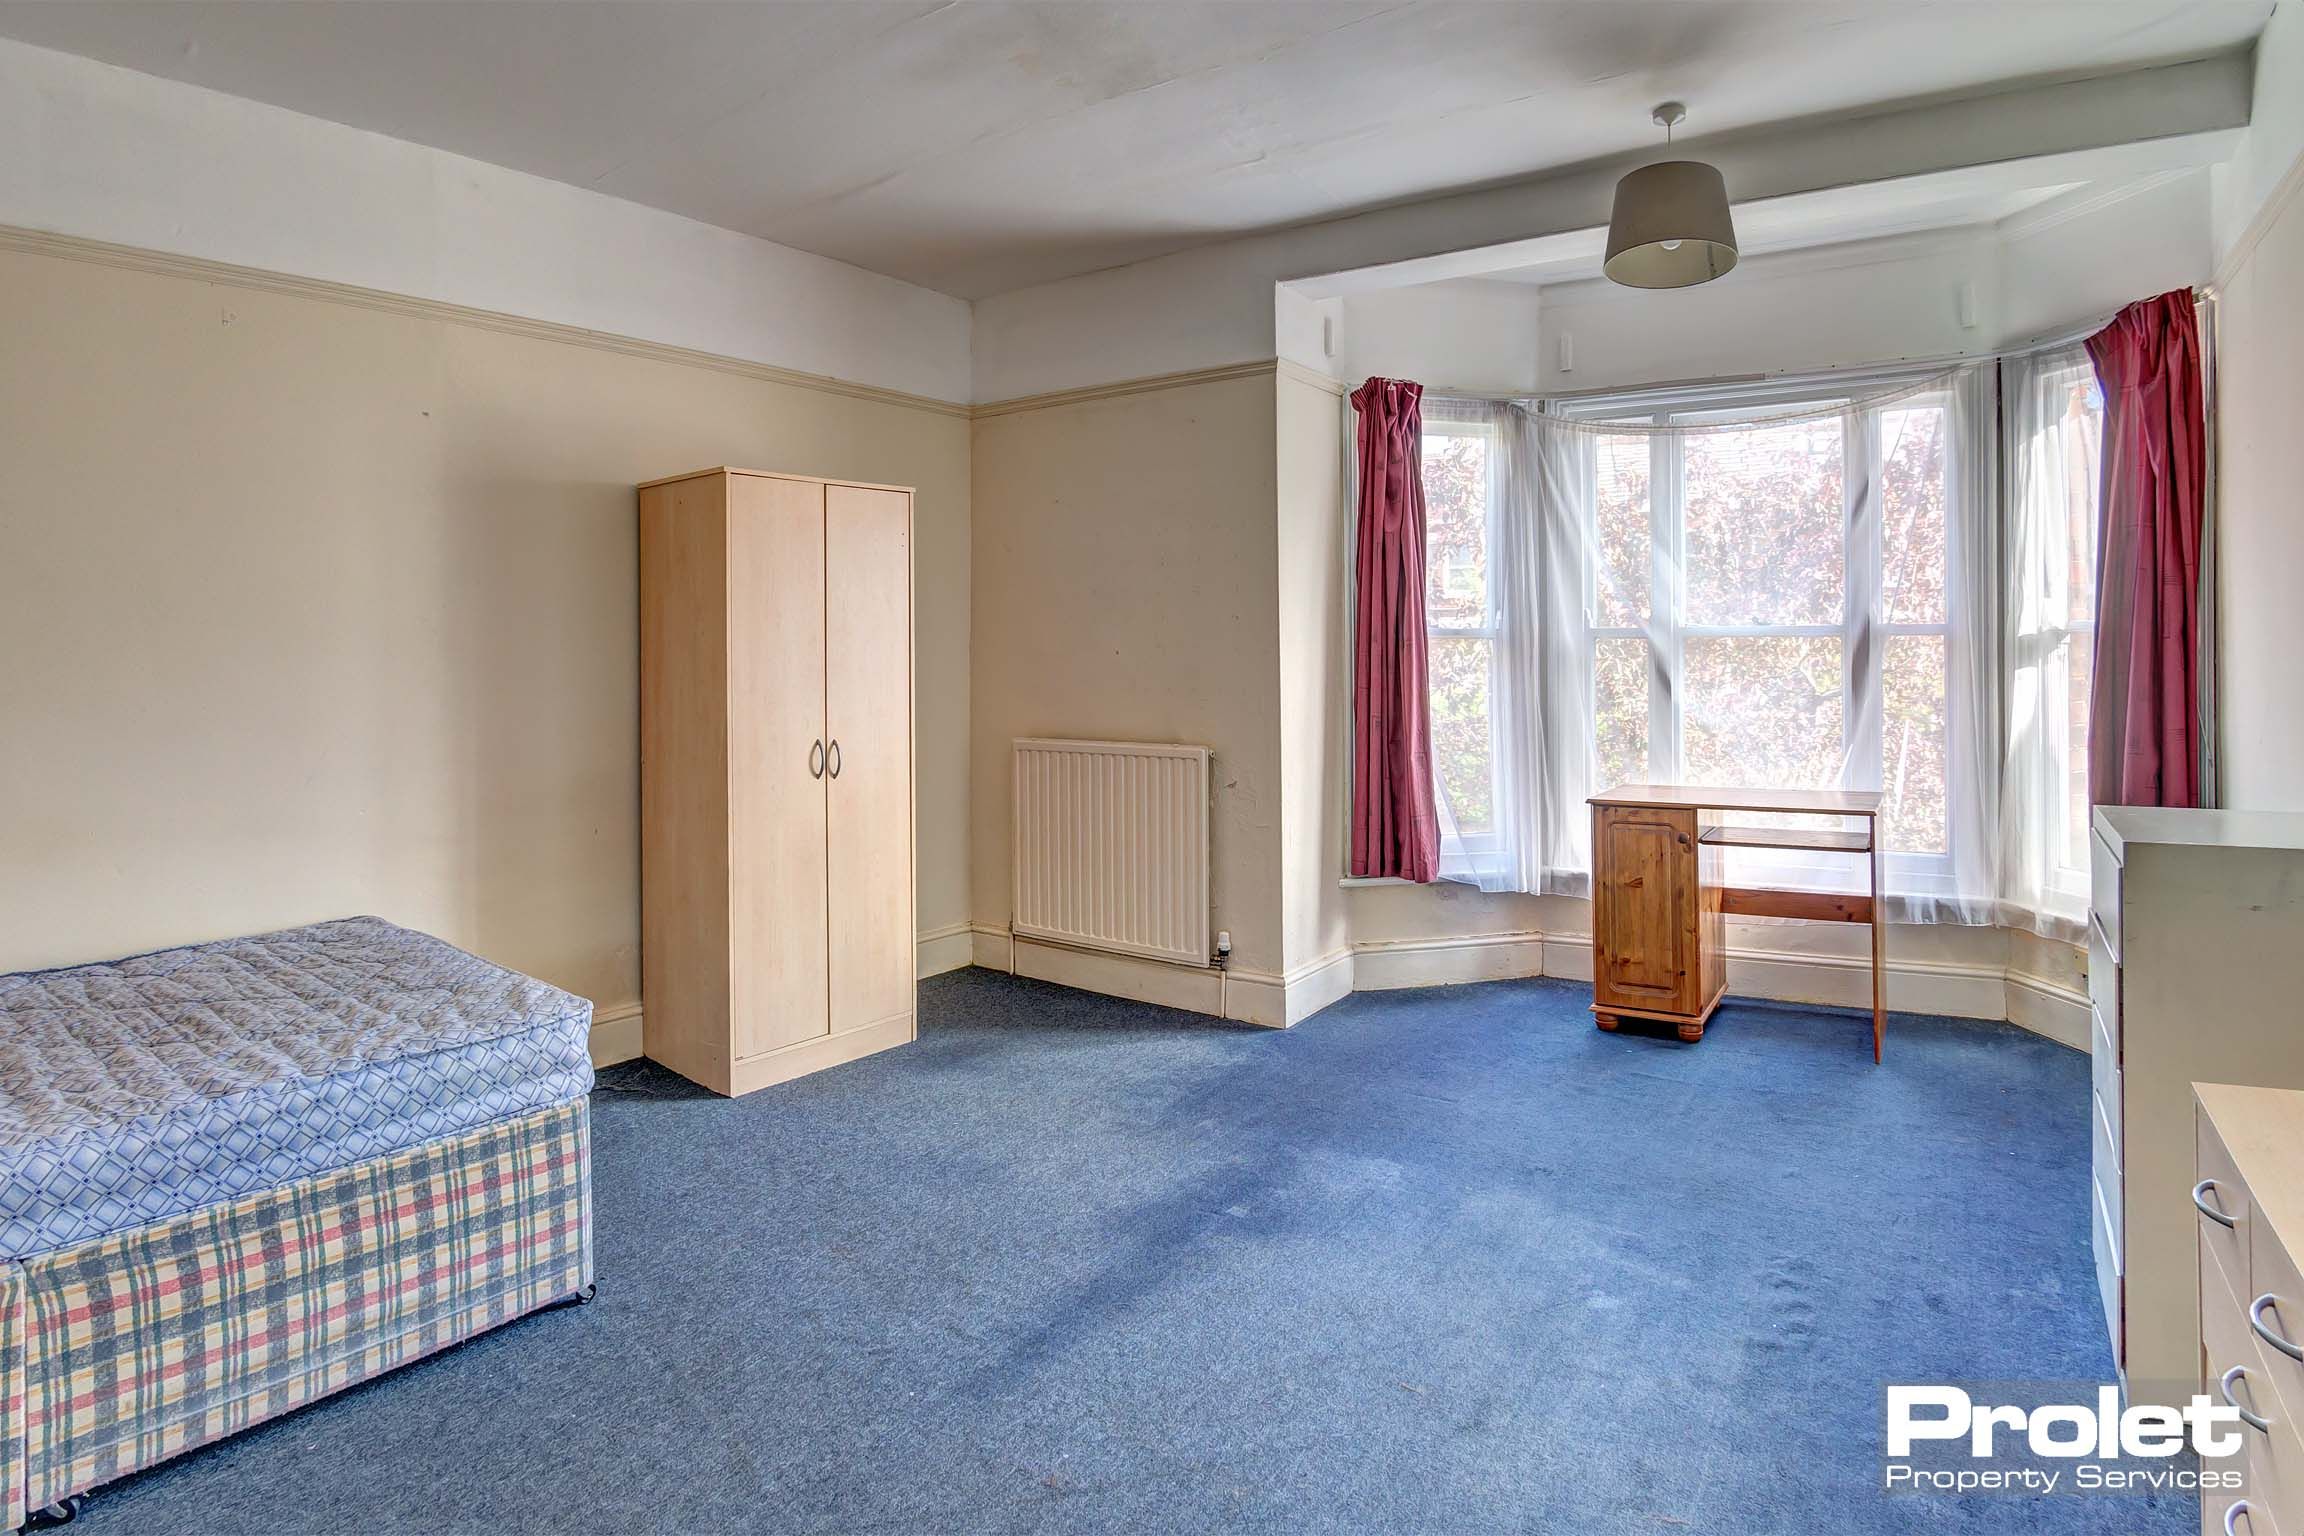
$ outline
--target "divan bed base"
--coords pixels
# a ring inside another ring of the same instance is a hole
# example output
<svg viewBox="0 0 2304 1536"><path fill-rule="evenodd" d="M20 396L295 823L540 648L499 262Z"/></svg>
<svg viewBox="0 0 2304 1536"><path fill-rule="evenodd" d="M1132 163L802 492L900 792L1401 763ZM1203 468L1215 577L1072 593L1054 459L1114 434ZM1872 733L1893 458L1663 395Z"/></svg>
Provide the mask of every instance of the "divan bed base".
<svg viewBox="0 0 2304 1536"><path fill-rule="evenodd" d="M535 1113L23 1262L0 1264L0 1530L14 1530L45 1507L322 1398L542 1307L590 1294L592 1274L588 1104L581 1098Z"/></svg>

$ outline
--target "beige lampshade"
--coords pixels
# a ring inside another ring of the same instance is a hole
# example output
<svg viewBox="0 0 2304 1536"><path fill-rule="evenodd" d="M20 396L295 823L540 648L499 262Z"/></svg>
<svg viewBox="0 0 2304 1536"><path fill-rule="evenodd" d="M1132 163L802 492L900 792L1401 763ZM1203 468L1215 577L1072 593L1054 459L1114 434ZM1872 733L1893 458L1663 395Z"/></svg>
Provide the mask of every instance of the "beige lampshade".
<svg viewBox="0 0 2304 1536"><path fill-rule="evenodd" d="M1616 283L1643 288L1669 288L1695 285L1720 277L1736 266L1738 251L1724 180L1716 167L1696 161L1666 161L1642 167L1624 176L1617 184L1604 264L1605 275Z"/></svg>

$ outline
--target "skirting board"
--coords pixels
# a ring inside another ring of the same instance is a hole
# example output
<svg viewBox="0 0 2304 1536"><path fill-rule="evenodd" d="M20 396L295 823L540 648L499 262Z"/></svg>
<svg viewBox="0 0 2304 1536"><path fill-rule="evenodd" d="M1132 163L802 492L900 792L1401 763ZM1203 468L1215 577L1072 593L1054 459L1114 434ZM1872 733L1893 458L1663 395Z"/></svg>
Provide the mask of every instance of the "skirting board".
<svg viewBox="0 0 2304 1536"><path fill-rule="evenodd" d="M1342 949L1292 972L1282 980L1286 1021L1292 1026L1349 995L1358 986L1356 954L1348 949Z"/></svg>
<svg viewBox="0 0 2304 1536"><path fill-rule="evenodd" d="M2087 999L2043 979L1992 967L1962 966L1941 962L1889 960L1884 969L1886 1004L1892 1011L2011 1022L2075 1049L2088 1050ZM1727 952L1729 999L1743 997L1870 1009L1869 960L1859 957L1788 953L1731 946ZM1587 935L1557 935L1545 937L1545 975L1590 982L1592 974L1591 941Z"/></svg>
<svg viewBox="0 0 2304 1536"><path fill-rule="evenodd" d="M1522 931L1487 935L1378 941L1356 944L1352 955L1354 988L1360 990L1384 990L1529 977L1545 975L1545 941L1538 931Z"/></svg>
<svg viewBox="0 0 2304 1536"><path fill-rule="evenodd" d="M1064 986L1272 1028L1290 1027L1346 995L1353 986L1352 953L1341 949L1286 976L1240 969L1223 972L1014 938L1005 927L979 926L973 929L974 964Z"/></svg>
<svg viewBox="0 0 2304 1536"><path fill-rule="evenodd" d="M636 1001L595 1011L589 1038L590 1057L595 1069L639 1058L642 1054L642 1005Z"/></svg>
<svg viewBox="0 0 2304 1536"><path fill-rule="evenodd" d="M922 979L974 964L972 926L962 921L920 934L917 947L917 977Z"/></svg>
<svg viewBox="0 0 2304 1536"><path fill-rule="evenodd" d="M974 928L974 964L1073 987L1278 1028L1302 1021L1350 992L1469 983L1540 975L1590 981L1590 937L1525 932L1365 943L1313 963L1284 978L1236 970L1220 985L1218 973L1011 939L1004 927ZM1898 1011L2008 1021L2072 1048L2088 1048L2087 999L2044 979L1992 968L1891 960L1886 975L1888 1005ZM1734 948L1729 951L1730 995L1868 1009L1869 965L1864 959Z"/></svg>
<svg viewBox="0 0 2304 1536"><path fill-rule="evenodd" d="M2091 1049L2088 996L2066 989L2044 979L2011 971L2006 977L2006 1016L2007 1021L2084 1053Z"/></svg>
<svg viewBox="0 0 2304 1536"><path fill-rule="evenodd" d="M643 1056L642 1004L636 1001L596 1010L590 1032L589 1048L593 1066L597 1069ZM917 974L921 979L974 964L971 926L962 922L920 934L917 947Z"/></svg>
<svg viewBox="0 0 2304 1536"><path fill-rule="evenodd" d="M969 930L973 964L1084 990L1270 1027L1291 1027L1356 990L1385 990L1543 976L1590 982L1592 941L1584 935L1544 935L1536 931L1363 943L1298 968L1286 977L1237 969L1227 974L1011 938L1005 928L979 925ZM1894 959L1886 967L1887 1003L1895 1011L2010 1022L2074 1049L2089 1049L2088 1003L2085 995L2036 976L1989 967ZM1731 947L1728 955L1730 995L1865 1009L1871 1000L1866 959ZM923 939L923 975L931 943L942 947L952 937L949 931Z"/></svg>

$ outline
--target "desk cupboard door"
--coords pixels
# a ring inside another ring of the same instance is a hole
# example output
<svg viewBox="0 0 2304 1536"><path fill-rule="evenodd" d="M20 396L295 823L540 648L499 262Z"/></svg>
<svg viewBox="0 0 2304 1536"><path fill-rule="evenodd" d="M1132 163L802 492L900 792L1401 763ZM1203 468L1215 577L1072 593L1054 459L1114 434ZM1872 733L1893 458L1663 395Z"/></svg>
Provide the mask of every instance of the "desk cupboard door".
<svg viewBox="0 0 2304 1536"><path fill-rule="evenodd" d="M911 498L904 492L835 485L828 488L826 513L827 707L832 754L828 771L831 1030L836 1034L908 1018L914 1010L916 968L913 901Z"/></svg>
<svg viewBox="0 0 2304 1536"><path fill-rule="evenodd" d="M1697 818L1696 810L1600 806L1594 810L1594 985L1598 1006L1671 1014L1697 1014L1706 1000L1699 997L1698 933L1699 913Z"/></svg>

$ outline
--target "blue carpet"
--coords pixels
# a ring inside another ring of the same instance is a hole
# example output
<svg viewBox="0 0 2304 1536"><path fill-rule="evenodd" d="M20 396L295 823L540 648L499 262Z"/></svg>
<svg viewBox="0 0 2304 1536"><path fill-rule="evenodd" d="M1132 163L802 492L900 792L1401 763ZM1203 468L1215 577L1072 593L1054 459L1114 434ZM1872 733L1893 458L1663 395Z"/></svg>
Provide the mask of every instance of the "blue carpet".
<svg viewBox="0 0 2304 1536"><path fill-rule="evenodd" d="M1552 980L1354 996L1289 1033L1265 1032L971 970L924 983L918 1044L728 1103L643 1063L605 1072L595 1102L599 1302L540 1316L99 1493L83 1519L88 1536L193 1531L1331 1532L1578 1533L2172 1532L2197 1529L2189 1500L1888 1497L1877 1491L1881 1381L2101 1379L2108 1370L2087 1235L2087 1059L2010 1027L1899 1016L1875 1070L1864 1021L1816 1010L1730 1005L1700 1046L1590 1027L1585 989Z"/></svg>

